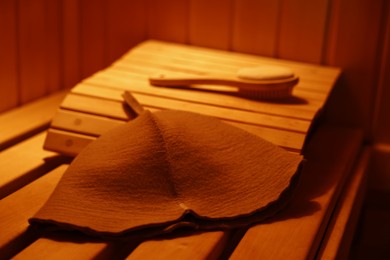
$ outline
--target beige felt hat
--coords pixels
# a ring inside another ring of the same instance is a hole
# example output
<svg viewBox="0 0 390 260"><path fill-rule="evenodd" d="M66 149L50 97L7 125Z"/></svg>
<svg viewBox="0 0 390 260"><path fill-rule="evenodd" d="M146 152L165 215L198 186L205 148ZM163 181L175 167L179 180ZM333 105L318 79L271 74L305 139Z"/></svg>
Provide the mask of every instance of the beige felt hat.
<svg viewBox="0 0 390 260"><path fill-rule="evenodd" d="M162 111L153 113L146 111L136 119L101 136L78 155L67 170L50 198L42 208L29 222L41 228L53 227L77 230L94 235L105 236L151 235L171 231L178 227L189 226L200 229L226 228L249 224L259 221L274 214L287 202L294 187L297 173L303 157L288 152L254 135L213 118L193 113L174 111Z"/></svg>

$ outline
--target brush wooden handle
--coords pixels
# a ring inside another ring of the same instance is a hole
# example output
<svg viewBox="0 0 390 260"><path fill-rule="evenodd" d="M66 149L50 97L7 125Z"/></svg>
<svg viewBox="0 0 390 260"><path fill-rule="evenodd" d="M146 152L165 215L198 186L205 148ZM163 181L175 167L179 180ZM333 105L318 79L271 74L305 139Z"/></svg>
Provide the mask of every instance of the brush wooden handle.
<svg viewBox="0 0 390 260"><path fill-rule="evenodd" d="M256 80L242 79L237 77L221 76L200 76L196 75L186 76L164 73L159 73L149 77L149 82L153 85L158 86L179 87L197 84L214 85L222 85L233 86L237 87L241 89L257 91L261 91L278 90L285 88L290 88L298 83L299 79L295 75L289 78L270 80Z"/></svg>

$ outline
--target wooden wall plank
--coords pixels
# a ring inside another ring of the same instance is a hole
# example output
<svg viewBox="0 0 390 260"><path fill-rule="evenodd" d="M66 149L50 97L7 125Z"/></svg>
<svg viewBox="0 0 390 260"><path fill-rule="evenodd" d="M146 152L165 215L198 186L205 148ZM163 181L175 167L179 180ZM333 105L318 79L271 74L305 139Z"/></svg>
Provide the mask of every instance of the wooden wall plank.
<svg viewBox="0 0 390 260"><path fill-rule="evenodd" d="M65 88L73 87L76 83L80 81L81 77L81 60L80 58L81 54L80 37L81 39L80 26L81 19L80 8L80 1L76 0L62 0L62 45L63 67L63 84Z"/></svg>
<svg viewBox="0 0 390 260"><path fill-rule="evenodd" d="M46 22L45 20L46 28L45 34L46 40L46 76L48 92L52 93L63 88L62 71L62 42L62 19L62 0L46 0L45 4Z"/></svg>
<svg viewBox="0 0 390 260"><path fill-rule="evenodd" d="M175 0L171 1L159 0L148 0L148 38L157 39L182 43L188 43L189 9L190 0Z"/></svg>
<svg viewBox="0 0 390 260"><path fill-rule="evenodd" d="M107 2L107 37L106 35L107 42L107 55L108 63L112 62L129 49L138 43L146 39L146 11L147 3L146 1L130 0L111 0Z"/></svg>
<svg viewBox="0 0 390 260"><path fill-rule="evenodd" d="M0 113L14 107L18 104L18 92L17 47L17 8L16 1L12 0L6 0L4 1L0 1L0 69Z"/></svg>
<svg viewBox="0 0 390 260"><path fill-rule="evenodd" d="M314 1L310 0L282 0L280 14L280 29L277 43L278 45L277 56L281 58L316 63L321 63L326 26L328 15L328 0L318 0Z"/></svg>
<svg viewBox="0 0 390 260"><path fill-rule="evenodd" d="M382 59L378 90L376 100L376 108L374 112L374 120L373 125L374 131L375 141L379 143L384 143L390 146L390 122L389 118L390 112L390 51L390 5L389 1L386 1L385 14L385 20L384 36L385 34L384 44L382 50Z"/></svg>
<svg viewBox="0 0 390 260"><path fill-rule="evenodd" d="M230 49L231 32L233 15L233 4L232 0L216 0L212 1L206 0L190 0L189 29L189 42L194 45L222 49Z"/></svg>
<svg viewBox="0 0 390 260"><path fill-rule="evenodd" d="M22 104L43 96L47 93L47 83L46 79L47 75L45 58L47 45L45 37L46 35L45 21L46 23L45 0L20 0L18 3L18 14L19 22L18 31L19 35L18 44L19 51L20 88L20 101Z"/></svg>
<svg viewBox="0 0 390 260"><path fill-rule="evenodd" d="M379 65L378 58L380 54L380 46L382 43L382 32L383 12L385 0L380 1L358 0L332 0L331 8L332 7L329 27L328 40L326 44L325 57L325 63L331 65L343 68L343 75L339 84L332 95L329 100L327 118L335 124L350 125L358 125L364 128L366 132L366 138L370 138L373 113L373 104L374 96L377 90L377 80L379 72Z"/></svg>
<svg viewBox="0 0 390 260"><path fill-rule="evenodd" d="M106 0L82 0L80 3L80 26L81 30L80 34L81 36L81 75L83 78L88 76L107 65L106 44L107 37L106 32L106 25L107 9Z"/></svg>
<svg viewBox="0 0 390 260"><path fill-rule="evenodd" d="M279 20L279 16L280 0L275 1L261 0L235 0L234 7L234 17L232 47L234 51L263 55L273 57L275 53Z"/></svg>

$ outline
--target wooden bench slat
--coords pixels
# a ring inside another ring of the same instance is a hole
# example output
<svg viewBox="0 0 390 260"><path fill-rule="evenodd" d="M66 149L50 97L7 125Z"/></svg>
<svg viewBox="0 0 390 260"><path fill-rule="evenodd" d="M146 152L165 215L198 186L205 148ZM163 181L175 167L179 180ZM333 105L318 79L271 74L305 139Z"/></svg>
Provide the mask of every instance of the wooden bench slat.
<svg viewBox="0 0 390 260"><path fill-rule="evenodd" d="M175 89L154 87L145 82L134 80L132 72L114 71L108 76L104 72L96 73L93 77L84 80L83 83L90 85L93 85L105 88L110 88L130 91L136 93L152 95L162 97L169 99L174 99L191 102L202 103L234 109L243 110L276 115L281 114L294 118L308 120L312 119L317 107L306 103L304 107L297 104L277 104L270 102L259 102L252 100L228 95L224 95L222 99L220 94L208 92L199 92L194 95L193 91L186 91Z"/></svg>
<svg viewBox="0 0 390 260"><path fill-rule="evenodd" d="M306 176L306 180L301 185L305 186L307 190L296 195L299 199L292 202L292 205L287 208L287 213L273 220L272 223L266 223L260 224L251 228L244 237L243 241L237 247L233 254L233 260L236 256L235 253L241 251L240 248L249 234L254 232L252 230L260 229L262 231L257 233L257 239L262 238L254 246L263 248L263 244L273 245L273 249L279 251L285 246L296 243L286 239L292 234L296 234L310 246L312 242L313 237L318 236L317 232L322 220L326 219L326 214L331 208L332 201L337 192L338 181L342 183L343 173L348 172L348 165L350 165L353 154L357 152L357 148L361 139L361 133L351 130L340 129L328 129L316 139L323 143L328 143L327 149L319 151L312 147L307 149L314 149L308 159L316 160L325 154L324 159L314 162L314 165L308 166L311 169ZM223 232L207 232L198 236L181 237L169 240L152 240L142 243L129 255L129 259L135 258L136 259L152 257L153 258L161 256L165 259L172 256L199 256L200 259L218 252L219 255L227 238ZM52 252L46 256L52 256L57 254L56 252L66 252L74 250L82 257L97 254L101 251L104 245L88 246L83 247L74 243L53 241L45 239L40 239L24 251L22 255L29 256L32 252L41 256L48 252ZM309 193L317 192L312 190L311 183L325 183L322 185L335 185L331 187L318 187L325 189L320 192L318 197ZM335 155L327 156L326 154L334 144L329 142L329 137L342 148ZM310 202L318 203L321 206L316 206L313 214L303 212L304 216L298 215L307 209L304 207L313 207ZM308 253L309 248L299 248L297 255ZM324 161L328 160L330 165L327 167L322 167ZM315 172L323 177L318 180L318 176L311 174ZM309 205L301 202L310 198ZM276 233L280 235L279 240L274 240ZM253 241L253 235L249 238ZM307 196L308 192L311 196Z"/></svg>
<svg viewBox="0 0 390 260"><path fill-rule="evenodd" d="M13 259L53 259L86 259L94 259L100 256L109 245L108 243L100 242L89 242L88 240L84 241L76 236L72 237L68 237L69 241L63 239L64 236L61 236L61 240L58 241L52 238L41 238L36 241L22 251L20 253L13 257Z"/></svg>
<svg viewBox="0 0 390 260"><path fill-rule="evenodd" d="M334 83L332 77L339 74L341 69L332 67L325 67L320 65L303 63L294 61L270 58L248 54L246 54L235 52L229 52L221 50L213 49L190 45L185 45L168 42L163 42L155 40L147 40L123 55L122 60L132 56L132 51L141 49L152 52L153 50L158 53L166 53L171 55L173 52L178 55L189 57L196 55L198 59L207 60L211 60L216 63L225 64L235 64L239 67L251 65L252 67L262 63L269 65L276 65L291 66L298 74L305 74L309 76L308 78L316 81L323 80L327 82L331 85Z"/></svg>
<svg viewBox="0 0 390 260"><path fill-rule="evenodd" d="M272 115L264 113L255 113L251 111L239 110L234 110L224 107L212 106L208 104L203 104L186 102L179 100L170 99L138 93L133 93L133 95L139 102L139 103L148 108L167 109L178 109L190 112L196 112L219 118L225 120L235 121L257 125L261 125L256 122L261 122L264 126L268 126L272 128L288 129L289 131L302 132L306 132L310 124L310 121L287 117L282 114L276 115ZM124 94L122 90L100 88L81 83L72 89L72 93L85 95L91 97L95 97L114 100L119 102L123 102L122 94Z"/></svg>
<svg viewBox="0 0 390 260"><path fill-rule="evenodd" d="M214 232L206 232L193 235L170 239L158 240L151 240L141 243L126 259L132 260L135 259L198 259L217 259L223 251L229 236L229 232L216 231Z"/></svg>
<svg viewBox="0 0 390 260"><path fill-rule="evenodd" d="M60 109L52 123L52 129L49 130L45 144L46 148L61 152L71 153L73 154L78 152L67 146L66 143L72 143L76 144L80 142L78 138L86 139L86 144L95 137L99 136L113 128L125 123L125 121L110 119L104 117ZM287 131L272 129L230 121L224 121L224 122L245 130L251 133L261 137L269 141L290 151L300 152L305 138L305 134L296 133ZM69 133L69 139L66 138L67 133ZM78 148L80 148L84 148L84 144ZM152 111L157 111L153 109L147 108ZM58 136L60 132L62 137Z"/></svg>
<svg viewBox="0 0 390 260"><path fill-rule="evenodd" d="M27 220L35 214L46 201L61 177L67 166L60 166L60 167L13 193L0 201L0 257L9 258L14 254L33 241L37 236L33 233L27 231L28 225ZM20 171L23 171L19 168L14 168Z"/></svg>
<svg viewBox="0 0 390 260"><path fill-rule="evenodd" d="M231 259L250 259L254 258L269 259L312 259L316 253L334 206L360 147L362 139L362 134L360 130L335 127L322 127L313 138L306 152L307 161L300 184L292 201L282 212L270 222L263 223L250 228L246 233L232 254Z"/></svg>
<svg viewBox="0 0 390 260"><path fill-rule="evenodd" d="M265 138L292 151L298 152L303 144L304 136L307 132L316 112L325 102L333 85L340 73L339 69L293 63L268 59L269 64L291 64L300 70L302 77L301 83L296 87L298 95L290 102L258 102L239 97L201 91L177 90L155 87L150 85L147 78L150 72L155 69L162 69L202 74L211 72L226 73L232 73L239 67L243 65L247 66L256 64L264 59L251 55L245 55L241 56L235 53L201 49L191 46L172 45L168 43L153 41L149 41L131 50L111 66L93 75L76 86L60 105L62 109L86 114L86 117L93 116L104 117L118 121L127 121L133 118L132 114L123 103L122 93L126 90L131 91L141 104L149 109L176 109L208 115L233 123L239 123L245 128L262 134L266 133ZM96 130L103 121L89 122L95 128L88 132L86 125L82 128L70 121L66 121L62 120L53 127L64 131L96 136ZM292 141L287 141L285 132L289 132L299 138ZM61 146L57 151L64 150ZM53 143L45 147L51 147Z"/></svg>
<svg viewBox="0 0 390 260"><path fill-rule="evenodd" d="M98 136L115 127L123 124L133 117L124 104L122 96L123 90L130 90L143 106L153 111L164 109L179 109L214 116L262 137L293 152L299 152L301 148L310 123L316 112L326 101L330 89L339 75L339 69L326 68L285 61L275 61L259 58L254 56L208 50L191 46L179 46L151 41L131 51L113 65L78 84L66 98L54 119L44 147L74 156ZM263 249L269 245L286 244L291 249L297 247L295 256L311 256L323 234L337 196L349 165L328 165L322 168L309 163L310 173L303 181L307 188L291 203L294 210L290 207L271 223L264 223L250 228L238 245L237 252L243 247L249 251L253 250L252 245L245 240L258 239L255 246ZM302 77L302 81L295 89L296 96L303 98L308 103L286 104L277 104L250 100L220 94L189 91L181 91L150 86L147 80L149 73L157 69L177 70L190 73L220 72L225 73L233 73L238 67L258 64L259 60L269 64L278 64L291 65ZM208 232L202 234L163 240L151 240L143 242L130 254L129 258L195 256L204 257L218 257L231 239L229 232ZM83 244L52 239L40 238L17 256L23 258L33 255L48 257L71 255L83 258L100 257L110 246L104 243ZM352 140L358 142L362 136L351 129L349 137L339 141L339 136L348 131L334 134L338 131L328 130L337 137L334 141L343 147L348 145L358 147ZM354 155L354 151L344 148L329 157L334 160L345 162ZM316 197L308 197L312 192L310 182L317 183L320 188L328 183L329 187ZM285 238L294 235L303 237L292 242ZM121 245L129 251L137 244L132 243L127 245ZM323 151L314 150L314 155L329 152L329 147ZM275 254L268 248L264 254ZM330 145L329 139L320 145ZM277 254L283 255L285 250L278 250ZM233 57L241 57L229 63ZM303 231L303 225L310 227ZM178 62L178 64L166 64L170 62ZM322 180L317 179L319 173ZM110 252L112 257L116 252ZM312 156L312 160L319 160Z"/></svg>
<svg viewBox="0 0 390 260"><path fill-rule="evenodd" d="M119 126L124 124L126 121L112 119L110 118L99 116L61 109L59 109L56 114L51 124L52 128L74 132L89 135L95 136L99 136L112 129Z"/></svg>
<svg viewBox="0 0 390 260"><path fill-rule="evenodd" d="M137 59L133 58L131 63L123 63L117 62L113 64L109 67L104 70L105 73L103 75L107 76L111 76L111 74L127 73L126 77L133 81L140 81L140 83L147 83L149 76L160 72L164 73L173 72L180 74L187 77L195 75L206 75L206 72L194 71L187 69L183 66L173 65L165 63L159 63L157 64L149 60ZM303 98L309 101L313 102L315 101L322 104L323 100L328 96L327 92L312 91L320 84L306 81L301 79L299 83L294 87L293 92L293 96ZM221 74L231 76L231 73L224 73L220 72L217 74ZM99 72L93 76L95 77L100 73Z"/></svg>
<svg viewBox="0 0 390 260"><path fill-rule="evenodd" d="M13 192L31 181L39 177L55 167L64 161L64 158L56 157L57 154L53 152L43 150L43 146L45 135L45 133L41 133L18 144L0 153L0 167L1 171L0 178L0 198L2 198Z"/></svg>
<svg viewBox="0 0 390 260"><path fill-rule="evenodd" d="M54 115L61 101L64 97L67 91L62 91L27 104L21 107L9 111L0 115L0 123L1 127L0 136L0 150L10 146L20 141L41 131L49 126L50 121Z"/></svg>
<svg viewBox="0 0 390 260"><path fill-rule="evenodd" d="M109 243L85 237L66 234L53 235L49 238L39 238L35 232L29 229L28 219L34 215L47 200L61 178L68 166L62 165L51 172L29 184L21 189L0 201L0 227L2 231L0 234L0 256L5 258L20 259L44 259L48 258L55 259L71 258L84 259L90 259L97 256L106 255L113 256L114 254L118 256L118 251L116 247L111 248ZM131 247L127 244L126 247Z"/></svg>
<svg viewBox="0 0 390 260"><path fill-rule="evenodd" d="M150 107L160 109L179 109L183 111L199 113L224 120L244 123L282 130L288 130L292 132L306 133L310 125L309 121L298 120L256 113L245 111L233 110L221 107L215 107L202 104L190 103L177 100L170 100L162 98L139 94L134 93L134 97L139 101L139 103L147 108ZM121 120L128 120L132 118L127 111L123 103L123 98L116 100L108 100L109 96L106 97L107 90L100 96L105 96L106 100L95 98L98 94L99 89L89 92L87 88L88 96L82 96L74 94L68 94L61 106L62 108L72 110L99 115ZM113 94L112 99L124 92L112 90Z"/></svg>
<svg viewBox="0 0 390 260"><path fill-rule="evenodd" d="M62 154L74 157L80 153L86 146L94 140L96 140L96 137L80 134L54 129L49 129L46 138L44 146L45 149L58 152Z"/></svg>
<svg viewBox="0 0 390 260"><path fill-rule="evenodd" d="M72 110L106 117L111 118L118 120L127 121L132 118L129 113L126 112L126 108L124 103L122 102L112 100L95 98L86 96L72 94L68 94L62 103L60 107L64 109Z"/></svg>
<svg viewBox="0 0 390 260"><path fill-rule="evenodd" d="M371 155L371 148L366 147L359 158L357 158L357 165L344 188L336 209L332 217L332 221L329 226L320 250L318 257L322 259L348 259L349 250L352 242L355 228L359 218L359 213L363 203L366 185L368 166Z"/></svg>
<svg viewBox="0 0 390 260"><path fill-rule="evenodd" d="M112 68L118 67L127 68L135 65L140 66L148 67L154 70L154 74L160 70L172 71L177 72L186 73L190 75L219 75L236 76L237 72L241 67L232 67L225 70L221 69L221 64L206 64L203 60L196 62L196 57L195 60L186 60L175 58L170 56L154 55L147 53L143 54L133 55L128 57L124 60L118 60ZM325 96L329 93L329 79L326 79L324 82L317 79L317 81L308 79L306 74L297 74L300 80L300 82L293 89L303 90Z"/></svg>

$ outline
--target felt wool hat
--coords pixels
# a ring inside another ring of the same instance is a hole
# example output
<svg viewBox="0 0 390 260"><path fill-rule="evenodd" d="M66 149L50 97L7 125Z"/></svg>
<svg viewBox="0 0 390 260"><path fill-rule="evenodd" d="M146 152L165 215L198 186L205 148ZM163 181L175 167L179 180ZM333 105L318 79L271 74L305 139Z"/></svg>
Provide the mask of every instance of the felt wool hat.
<svg viewBox="0 0 390 260"><path fill-rule="evenodd" d="M152 235L171 231L178 227L189 226L199 229L227 228L250 224L270 216L282 208L289 198L302 160L302 156L288 152L259 137L210 117L188 112L172 111L149 112L145 111L134 120L103 135L93 142L76 157L63 176L50 198L35 216L29 220L31 224L41 227L53 227L77 230L93 235L104 236Z"/></svg>

